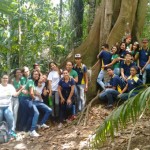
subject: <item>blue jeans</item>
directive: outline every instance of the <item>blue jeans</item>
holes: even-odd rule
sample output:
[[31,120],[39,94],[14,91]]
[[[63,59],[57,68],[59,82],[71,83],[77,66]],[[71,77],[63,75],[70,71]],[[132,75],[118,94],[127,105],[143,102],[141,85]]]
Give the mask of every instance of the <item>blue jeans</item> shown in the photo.
[[97,83],[100,85],[103,90],[105,89],[105,85],[103,81],[102,81],[104,78],[104,70],[101,70],[98,75],[97,79]]
[[31,98],[27,96],[21,96],[19,99],[19,104],[18,119],[18,123],[17,121],[18,125],[18,130],[21,131],[27,131],[31,129],[31,125],[33,120],[34,114],[33,103]]
[[148,64],[145,69],[142,77],[144,85],[145,83],[146,85],[146,81],[147,71],[149,71],[150,69],[150,64]]
[[113,104],[115,100],[116,100],[118,95],[119,95],[119,92],[117,90],[111,89],[107,89],[105,90],[101,93],[99,95],[100,100],[104,101],[107,100],[108,101],[108,105]]
[[14,118],[13,120],[13,114],[10,107],[0,107],[0,122],[3,121],[3,117],[4,117],[8,125],[9,132],[10,131],[11,131],[13,126],[13,122]]
[[119,77],[120,75],[120,68],[114,68],[114,74],[118,75]]
[[86,102],[86,98],[85,91],[84,92],[85,85],[84,84],[81,84],[77,85],[77,99],[78,111],[82,111],[85,106]]
[[[45,124],[46,122],[49,119],[49,117],[52,112],[52,109],[47,106],[46,104],[44,104],[43,102],[40,102],[40,101],[33,101],[33,104],[36,106],[37,109],[34,110],[37,111],[37,114],[39,114],[39,111],[38,110],[41,110],[42,112],[44,112],[44,115],[40,123],[40,125]],[[37,110],[37,109],[39,109]]]
[[118,97],[118,98],[122,100],[122,101],[126,101],[127,99],[136,95],[138,94],[136,93],[131,93],[129,98],[129,93],[124,93],[122,94]]

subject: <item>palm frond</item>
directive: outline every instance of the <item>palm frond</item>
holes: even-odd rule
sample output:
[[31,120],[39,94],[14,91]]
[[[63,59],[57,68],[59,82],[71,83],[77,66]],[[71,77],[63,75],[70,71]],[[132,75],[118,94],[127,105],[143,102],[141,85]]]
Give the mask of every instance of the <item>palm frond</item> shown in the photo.
[[[94,138],[91,142],[91,146],[94,148],[101,146],[102,143],[106,140],[108,136],[111,136],[113,139],[115,131],[118,131],[119,128],[125,128],[127,123],[130,121],[131,121],[134,123],[136,122],[138,118],[142,113],[145,108],[147,103],[150,103],[149,97],[150,95],[150,87],[144,86],[146,87],[142,88],[136,96],[130,98],[117,108],[108,116],[100,127],[98,127],[95,133],[95,137]],[[130,94],[134,91],[131,91],[129,95],[130,97]],[[150,107],[149,108],[150,110]]]

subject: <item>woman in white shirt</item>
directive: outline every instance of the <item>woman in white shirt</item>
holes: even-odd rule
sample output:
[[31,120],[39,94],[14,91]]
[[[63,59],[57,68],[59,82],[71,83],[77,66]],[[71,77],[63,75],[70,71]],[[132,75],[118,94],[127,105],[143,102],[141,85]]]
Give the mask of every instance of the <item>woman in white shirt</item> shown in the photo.
[[4,74],[6,75],[3,75],[1,79],[0,90],[0,122],[3,121],[3,115],[8,125],[9,132],[11,135],[12,131],[13,123],[14,120],[12,110],[11,104],[11,100],[12,96],[18,96],[24,87],[20,88],[16,93],[15,87],[14,89],[13,85],[9,84],[8,83],[9,78],[8,75]]
[[50,62],[49,65],[50,73],[49,71],[48,80],[48,85],[49,93],[49,97],[52,98],[52,116],[54,117],[54,121],[56,121],[56,123],[59,119],[59,99],[58,88],[58,84],[60,80],[60,71],[56,63],[52,62]]

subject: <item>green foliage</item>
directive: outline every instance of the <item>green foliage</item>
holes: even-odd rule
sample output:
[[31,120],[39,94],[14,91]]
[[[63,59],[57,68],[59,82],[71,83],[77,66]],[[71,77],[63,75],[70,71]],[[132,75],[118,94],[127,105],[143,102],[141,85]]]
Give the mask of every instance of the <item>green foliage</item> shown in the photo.
[[[118,128],[125,128],[128,122],[131,121],[134,123],[138,120],[139,117],[146,108],[149,109],[150,109],[149,105],[150,103],[150,98],[149,100],[150,92],[150,87],[145,86],[145,87],[141,89],[139,93],[134,97],[132,97],[130,98],[117,108],[107,117],[103,123],[96,131],[96,135],[91,143],[91,146],[94,148],[100,147],[102,143],[110,136],[113,138],[114,138],[114,133],[120,129]],[[130,93],[131,94],[133,91],[130,92]]]
[[[33,63],[37,62],[41,64],[43,71],[47,71],[45,69],[49,61],[53,60],[60,64],[61,59],[65,57],[73,46],[71,38],[73,34],[73,31],[70,26],[70,15],[69,1],[65,1],[63,4],[62,24],[59,27],[59,5],[55,6],[48,0],[43,1],[31,0],[7,0],[1,1],[0,12],[0,57],[0,72],[7,71],[11,68],[13,69],[17,67],[21,67],[27,65],[32,68]],[[58,42],[58,32],[60,29],[60,38]]]

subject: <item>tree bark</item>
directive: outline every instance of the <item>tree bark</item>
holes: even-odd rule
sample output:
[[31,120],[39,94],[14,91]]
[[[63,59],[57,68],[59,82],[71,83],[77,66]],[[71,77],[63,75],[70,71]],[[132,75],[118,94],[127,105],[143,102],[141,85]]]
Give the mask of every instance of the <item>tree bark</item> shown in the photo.
[[91,29],[91,27],[93,23],[95,15],[96,4],[96,0],[89,0],[88,2],[89,6],[88,15],[88,34]]
[[[140,35],[143,28],[145,16],[146,16],[146,9],[148,2],[148,0],[142,0],[144,1],[136,0],[101,0],[100,6],[97,8],[95,18],[87,39],[77,48],[68,55],[67,60],[74,60],[74,54],[77,53],[81,53],[83,59],[83,63],[84,63],[89,67],[93,66],[97,61],[96,57],[99,52],[99,49],[102,43],[108,43],[110,47],[116,43],[117,42],[121,42],[122,38],[128,33],[129,34],[134,33],[133,36],[139,40]],[[92,69],[92,79],[90,83],[89,84],[89,91],[87,92],[88,98],[88,100],[92,99],[96,94],[97,93],[96,82],[97,77],[100,70],[100,66],[99,62],[97,66],[96,64]]]

